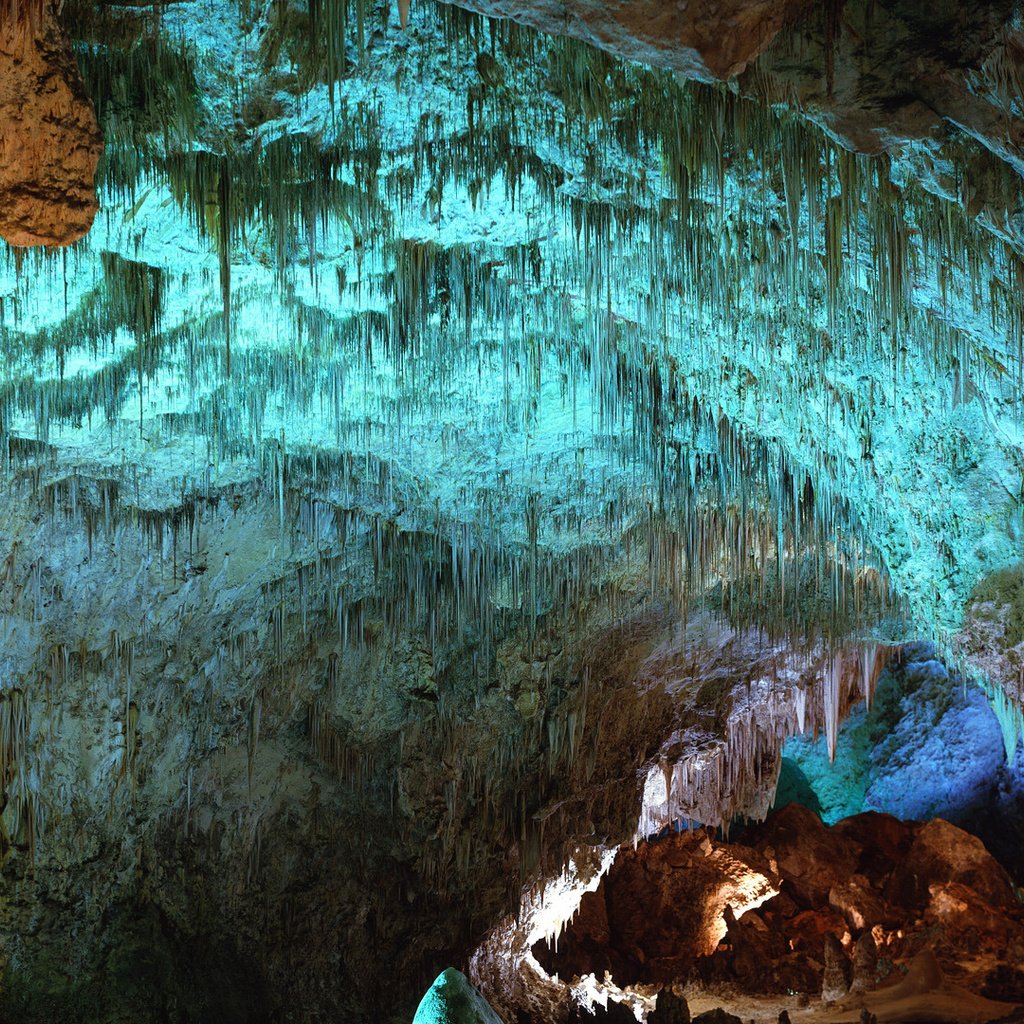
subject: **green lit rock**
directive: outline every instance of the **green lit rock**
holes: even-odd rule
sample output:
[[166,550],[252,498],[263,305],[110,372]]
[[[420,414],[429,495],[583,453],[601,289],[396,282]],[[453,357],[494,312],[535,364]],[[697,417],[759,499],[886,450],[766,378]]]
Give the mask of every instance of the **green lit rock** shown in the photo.
[[413,1019],[413,1024],[501,1024],[500,1019],[483,997],[470,983],[464,974],[453,968],[449,968],[441,973],[424,996]]

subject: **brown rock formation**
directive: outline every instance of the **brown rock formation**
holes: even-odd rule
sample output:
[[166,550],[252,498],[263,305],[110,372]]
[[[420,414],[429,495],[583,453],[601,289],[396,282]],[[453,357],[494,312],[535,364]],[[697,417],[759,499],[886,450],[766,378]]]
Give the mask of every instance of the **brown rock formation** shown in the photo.
[[85,92],[70,44],[48,2],[36,10],[12,17],[8,9],[0,17],[0,236],[15,246],[64,245],[74,242],[89,230],[99,206],[93,181],[103,145],[93,107]]
[[[803,808],[789,806],[744,834],[743,845],[721,842],[704,832],[672,836],[622,851],[597,890],[583,897],[579,913],[553,947],[539,941],[532,949],[539,963],[563,981],[592,973],[600,979],[607,971],[617,986],[641,984],[672,985],[699,981],[757,995],[820,991],[823,1000],[855,1022],[857,1012],[896,999],[900,1013],[914,1014],[914,998],[936,992],[938,1012],[947,996],[955,1013],[981,996],[1017,1002],[1024,992],[1015,967],[1024,951],[1024,917],[1001,867],[976,839],[944,821],[900,822],[886,815],[862,814],[829,829]],[[783,891],[759,905],[747,898],[746,878]],[[983,999],[978,1005],[983,1016],[992,1009]]]
[[850,986],[851,966],[839,941],[832,933],[825,936],[824,952],[825,962],[822,989],[822,1000],[826,1002],[834,1002],[843,998],[848,994]]
[[882,922],[886,915],[885,907],[879,895],[872,890],[869,881],[864,876],[856,874],[845,881],[832,886],[828,897],[830,905],[842,913],[849,926],[854,932],[858,932]]
[[851,986],[851,993],[871,990],[875,987],[877,971],[878,955],[876,944],[871,931],[865,931],[857,941],[854,952],[853,971]]
[[509,18],[554,34],[577,37],[623,57],[671,69],[684,77],[706,81],[736,79],[740,93],[758,102],[788,107],[817,124],[849,150],[900,156],[903,175],[917,180],[926,190],[963,205],[989,229],[1018,248],[1024,247],[1024,213],[1007,201],[1007,189],[997,184],[1006,168],[1024,174],[1024,119],[1020,118],[1019,96],[1024,73],[1024,39],[1013,21],[1013,0],[991,0],[977,4],[942,2],[924,5],[911,0],[882,4],[864,0],[816,5],[797,0],[766,4],[758,0],[731,0],[723,4],[569,0],[448,0],[488,15]]
[[723,80],[739,74],[758,56],[787,23],[799,17],[813,5],[806,0],[735,0],[665,3],[658,0],[484,0],[458,0],[460,5],[491,16],[508,18],[557,35],[570,35],[627,58],[670,69],[688,78],[703,80]]
[[803,907],[816,908],[827,904],[830,889],[845,881],[855,872],[860,849],[853,842],[845,841],[825,826],[815,812],[796,804],[790,804],[769,820],[759,834],[758,849],[776,863],[784,885],[784,891],[789,892]]
[[676,835],[620,852],[614,866],[595,892],[584,895],[574,924],[556,950],[540,941],[534,951],[542,965],[564,977],[609,971],[619,985],[644,979],[669,983],[685,977],[700,957],[712,953],[726,933],[726,921],[736,921],[732,908],[740,913],[776,893],[770,868],[757,853],[742,846],[714,843],[704,831]]
[[1010,910],[1019,907],[1009,878],[987,851],[981,841],[942,819],[936,819],[921,827],[907,855],[899,864],[886,891],[888,897],[905,905],[921,905],[928,902],[935,885],[957,882],[967,886],[994,907]]
[[655,1009],[648,1015],[648,1024],[690,1024],[690,1016],[686,999],[676,995],[670,990],[663,990],[657,995]]

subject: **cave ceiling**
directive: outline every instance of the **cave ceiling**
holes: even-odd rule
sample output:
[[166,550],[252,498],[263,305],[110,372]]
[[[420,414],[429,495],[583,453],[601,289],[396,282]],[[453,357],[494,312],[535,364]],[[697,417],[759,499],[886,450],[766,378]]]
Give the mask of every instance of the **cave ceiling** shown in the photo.
[[[1012,608],[1024,538],[1023,18],[1018,3],[677,4],[477,0],[464,6],[360,0],[188,0],[157,5],[66,2],[59,20],[48,5],[0,15],[0,229],[9,243],[0,254],[0,774],[7,794],[3,842],[18,862],[118,864],[94,884],[108,894],[136,884],[153,850],[175,850],[184,870],[225,859],[223,893],[199,895],[201,880],[158,900],[162,919],[184,929],[189,900],[238,917],[239,943],[257,943],[268,926],[241,896],[255,875],[274,888],[273,911],[332,927],[358,903],[357,928],[378,935],[367,879],[430,915],[465,891],[469,860],[486,860],[487,895],[453,934],[418,939],[401,954],[419,970],[478,931],[557,844],[575,837],[559,786],[634,786],[585,812],[590,837],[628,839],[657,760],[677,762],[694,739],[758,751],[808,723],[791,705],[754,729],[740,702],[721,708],[736,681],[817,679],[810,718],[834,733],[838,678],[871,681],[878,650],[923,636],[982,675],[1014,734],[1024,660]],[[610,729],[623,682],[651,677],[678,682],[679,707],[623,714],[650,734],[607,767],[587,730]],[[335,907],[296,863],[336,868],[331,842],[363,873]],[[708,821],[757,802],[738,777],[728,796],[693,786]],[[384,939],[344,936],[363,958],[408,934],[398,927]],[[350,838],[369,824],[389,844],[386,858]],[[277,960],[279,975],[308,993],[316,982]],[[0,927],[17,930],[29,902],[6,910]],[[382,997],[352,981],[359,1008]]]

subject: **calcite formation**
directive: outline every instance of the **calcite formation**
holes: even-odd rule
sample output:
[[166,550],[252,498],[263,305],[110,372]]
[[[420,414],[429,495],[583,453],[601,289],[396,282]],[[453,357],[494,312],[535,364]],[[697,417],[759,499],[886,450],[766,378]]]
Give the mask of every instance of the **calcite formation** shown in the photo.
[[13,246],[65,246],[81,238],[90,229],[99,206],[95,183],[97,165],[103,145],[91,99],[86,93],[69,40],[59,24],[52,3],[32,1],[26,4],[0,4],[0,236]]
[[[586,990],[584,978],[615,979],[615,995],[625,1000],[702,979],[747,994],[795,994],[838,1005],[833,1014],[865,1006],[871,1009],[921,993],[949,988],[950,1003],[932,1010],[938,1020],[952,1020],[973,1002],[981,1020],[1004,1014],[1024,995],[1024,976],[1007,964],[1024,946],[1024,917],[1007,874],[975,838],[940,819],[922,825],[875,814],[857,815],[828,830],[806,809],[791,804],[729,843],[703,830],[669,835],[620,853],[596,889],[586,894],[557,942],[538,941],[533,951],[538,963],[565,991]],[[929,978],[916,977],[928,964]]]
[[[26,1021],[407,1020],[439,970],[467,964],[499,1014],[516,1003],[551,1021],[559,995],[537,976],[503,975],[566,916],[545,917],[545,893],[563,910],[607,868],[615,848],[689,818],[715,826],[768,812],[787,739],[820,732],[836,757],[843,716],[872,695],[883,663],[913,637],[980,670],[1009,736],[1017,737],[1014,580],[1022,539],[1021,383],[1024,316],[1015,157],[1017,23],[1005,8],[988,6],[971,22],[940,8],[963,53],[950,57],[901,5],[876,5],[884,68],[870,67],[864,9],[851,2],[832,22],[802,3],[703,5],[569,5],[531,8],[564,22],[555,35],[437,3],[183,1],[159,6],[67,4],[61,15],[106,142],[96,177],[104,212],[74,247],[0,253],[0,846],[6,897],[0,904],[0,1015]],[[91,217],[89,194],[56,181],[69,160],[89,179],[97,143],[84,111],[65,99],[45,131],[79,126],[78,145],[20,150],[56,183],[35,212],[51,226],[13,239],[70,240],[58,203]],[[0,84],[26,113],[75,71],[49,10],[11,39],[28,54]],[[829,902],[818,923],[862,912],[860,891],[792,860],[792,883]],[[893,103],[902,45],[950,107],[929,113],[922,88]],[[971,132],[967,97],[1006,116]],[[652,67],[612,55],[643,47]]]
[[686,77],[702,80],[724,80],[742,73],[768,46],[784,26],[789,27],[813,7],[809,0],[785,0],[773,3],[762,0],[728,0],[719,4],[702,0],[667,4],[649,0],[568,0],[459,0],[460,5],[488,15],[512,19],[555,35],[567,34],[629,59],[665,67]]

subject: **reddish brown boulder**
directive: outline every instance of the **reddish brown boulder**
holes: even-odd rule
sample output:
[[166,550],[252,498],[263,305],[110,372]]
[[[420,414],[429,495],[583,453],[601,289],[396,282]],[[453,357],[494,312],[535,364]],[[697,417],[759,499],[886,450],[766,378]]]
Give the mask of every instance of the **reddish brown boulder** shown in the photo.
[[834,884],[829,891],[828,898],[829,904],[841,913],[853,934],[857,934],[878,924],[885,922],[891,918],[881,897],[872,887],[868,879],[861,874],[855,874],[845,881]]
[[1019,907],[1009,878],[1004,870],[986,849],[980,840],[942,819],[934,819],[921,827],[905,857],[898,864],[885,890],[886,900],[905,907],[916,906],[923,908],[930,902],[932,886],[960,882],[994,907],[1004,910],[1015,910]]
[[829,935],[840,935],[847,929],[842,915],[831,908],[827,907],[820,911],[810,910],[800,912],[783,925],[791,949],[820,961],[823,959],[825,938]]
[[740,914],[775,894],[777,881],[758,852],[743,846],[716,842],[703,830],[623,849],[595,892],[584,895],[577,917],[559,940],[557,951],[541,941],[532,948],[544,969],[565,979],[594,972],[599,978],[608,970],[619,985],[642,982],[668,985],[691,975],[698,958],[711,954],[725,936],[731,909]]
[[956,978],[959,973],[957,967],[973,959],[982,959],[988,962],[1010,959],[1017,963],[1024,954],[1024,930],[1019,915],[1007,913],[1004,909],[994,907],[974,890],[958,882],[930,885],[931,897],[922,919],[925,931],[941,961],[948,964],[947,973]]
[[[1024,917],[1006,875],[978,840],[945,822],[903,823],[883,815],[861,815],[828,829],[811,811],[791,805],[745,833],[743,845],[725,843],[700,830],[623,850],[595,893],[585,895],[578,915],[554,949],[538,943],[533,952],[543,967],[563,978],[609,972],[618,984],[726,983],[748,993],[821,992],[826,1002],[865,998],[877,988],[879,957],[885,957],[890,987],[904,964],[916,963],[910,982],[932,984],[938,963],[950,981],[976,994],[1013,995],[1020,981],[1014,966],[1024,962]],[[765,900],[779,886],[784,891]]]
[[905,856],[921,827],[921,823],[901,820],[891,815],[877,812],[865,812],[839,821],[830,829],[834,834],[861,847],[861,855],[857,872],[867,878],[872,886],[884,885],[895,867]]
[[11,17],[8,4],[1,5],[0,22],[0,236],[15,246],[65,245],[75,241],[89,230],[98,208],[94,177],[103,146],[93,107],[86,93],[69,43],[49,3],[32,12],[22,9],[19,18]]
[[833,886],[846,881],[856,872],[861,852],[860,845],[828,828],[814,812],[798,804],[790,804],[771,817],[756,833],[755,846],[776,868],[783,881],[783,891],[788,893],[804,908],[818,908],[828,903],[828,895]]

